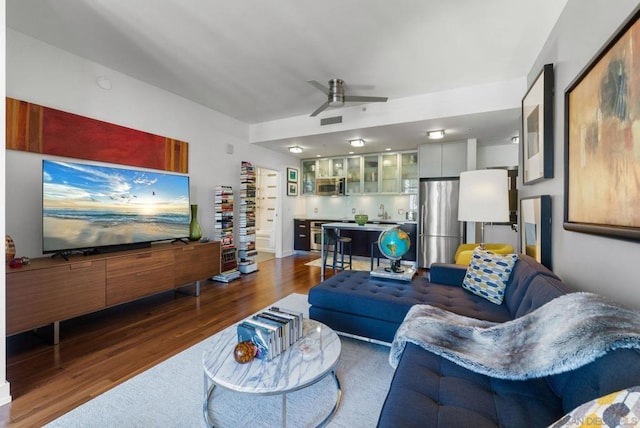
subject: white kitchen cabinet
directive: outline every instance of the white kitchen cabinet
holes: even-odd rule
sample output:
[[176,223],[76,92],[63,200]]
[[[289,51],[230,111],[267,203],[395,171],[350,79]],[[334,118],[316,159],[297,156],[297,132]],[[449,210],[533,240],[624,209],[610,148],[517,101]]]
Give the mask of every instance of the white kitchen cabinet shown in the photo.
[[467,142],[429,143],[419,146],[419,175],[422,178],[439,177],[452,177],[459,176],[461,172],[466,171],[466,152]]

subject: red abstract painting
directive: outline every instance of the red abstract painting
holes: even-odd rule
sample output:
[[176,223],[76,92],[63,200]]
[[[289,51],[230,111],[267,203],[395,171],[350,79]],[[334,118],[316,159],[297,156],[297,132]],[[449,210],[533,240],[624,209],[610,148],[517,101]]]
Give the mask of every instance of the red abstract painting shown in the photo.
[[66,112],[18,100],[7,98],[6,147],[10,149],[60,156],[156,169],[182,173],[188,173],[188,143]]

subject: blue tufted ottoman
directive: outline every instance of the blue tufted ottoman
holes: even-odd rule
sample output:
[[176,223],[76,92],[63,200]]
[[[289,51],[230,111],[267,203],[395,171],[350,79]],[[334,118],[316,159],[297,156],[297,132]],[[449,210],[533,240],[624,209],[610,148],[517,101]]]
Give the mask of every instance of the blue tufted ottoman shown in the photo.
[[[458,277],[451,278],[451,284],[432,283],[426,276],[417,276],[410,282],[399,281],[370,277],[369,272],[361,271],[343,271],[313,287],[309,292],[308,299],[310,306],[310,318],[320,321],[337,331],[390,343],[409,309],[415,304],[429,304],[443,308],[462,315],[498,322],[504,322],[512,318],[506,307],[492,303],[485,299],[471,294],[459,286],[462,280]],[[438,272],[431,269],[431,277],[438,276]]]

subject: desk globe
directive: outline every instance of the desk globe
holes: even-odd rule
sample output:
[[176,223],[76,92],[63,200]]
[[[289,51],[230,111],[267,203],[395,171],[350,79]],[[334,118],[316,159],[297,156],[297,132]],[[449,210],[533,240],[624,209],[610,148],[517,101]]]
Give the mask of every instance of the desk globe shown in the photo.
[[403,271],[400,266],[400,262],[403,255],[409,251],[411,243],[409,236],[406,232],[399,227],[396,226],[383,231],[380,235],[378,241],[378,246],[381,253],[386,257],[391,260],[391,267],[384,270],[395,273],[402,273]]

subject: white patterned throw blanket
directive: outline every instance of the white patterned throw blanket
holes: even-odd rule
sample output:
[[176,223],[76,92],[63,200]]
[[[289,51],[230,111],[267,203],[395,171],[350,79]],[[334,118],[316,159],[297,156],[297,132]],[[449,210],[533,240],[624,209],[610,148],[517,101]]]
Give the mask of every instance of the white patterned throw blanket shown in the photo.
[[546,376],[573,370],[591,362],[609,351],[620,348],[640,348],[640,313],[615,304],[598,295],[591,293],[571,293],[554,299],[537,309],[517,319],[502,323],[493,323],[459,315],[428,305],[416,305],[411,308],[397,332],[390,351],[389,362],[395,368],[408,341],[470,370],[496,378],[519,380]]

